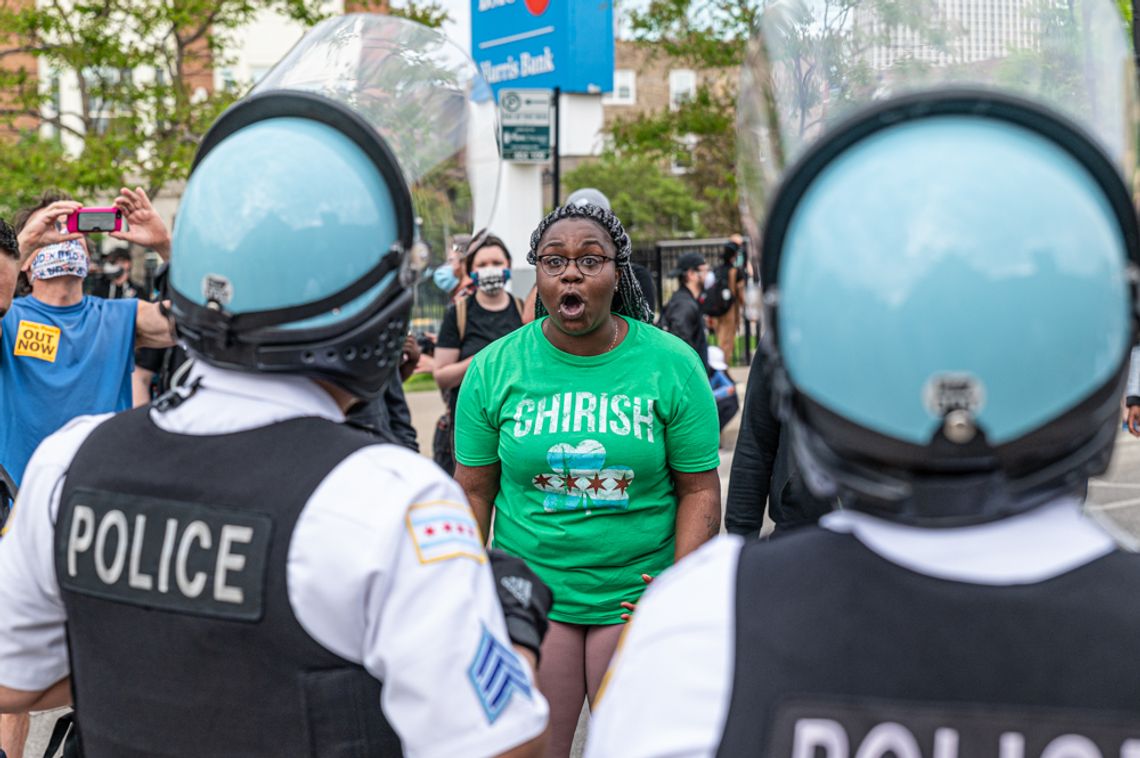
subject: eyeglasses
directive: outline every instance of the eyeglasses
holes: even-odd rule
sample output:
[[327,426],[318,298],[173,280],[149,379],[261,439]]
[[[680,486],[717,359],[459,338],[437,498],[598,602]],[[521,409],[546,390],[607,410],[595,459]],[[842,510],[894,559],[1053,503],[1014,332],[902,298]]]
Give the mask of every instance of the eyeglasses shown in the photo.
[[537,257],[537,262],[545,275],[553,277],[559,276],[566,271],[570,263],[574,263],[578,271],[585,276],[595,276],[599,274],[607,261],[617,260],[613,257],[589,254],[576,258],[570,258],[560,255],[545,255]]

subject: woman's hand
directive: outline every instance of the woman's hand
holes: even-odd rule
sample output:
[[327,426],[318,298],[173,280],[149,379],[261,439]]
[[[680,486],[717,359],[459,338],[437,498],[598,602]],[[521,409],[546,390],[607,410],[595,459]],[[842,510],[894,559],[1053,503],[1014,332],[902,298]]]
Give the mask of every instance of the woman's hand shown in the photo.
[[[629,622],[631,615],[636,609],[636,604],[626,601],[620,603],[622,607],[627,609],[629,613],[622,613],[621,618],[623,622]],[[641,576],[642,580],[648,585],[653,581],[653,577],[643,573]]]

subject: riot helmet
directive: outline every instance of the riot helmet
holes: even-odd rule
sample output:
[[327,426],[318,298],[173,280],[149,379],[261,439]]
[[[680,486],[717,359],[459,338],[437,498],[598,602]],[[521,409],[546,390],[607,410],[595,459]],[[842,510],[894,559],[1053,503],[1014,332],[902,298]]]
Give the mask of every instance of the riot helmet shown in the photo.
[[742,69],[738,118],[739,167],[743,217],[762,278],[767,331],[763,340],[778,413],[790,426],[792,444],[812,490],[882,516],[922,525],[960,525],[1004,518],[1080,488],[1107,465],[1119,420],[1119,403],[1137,324],[1136,292],[1140,239],[1131,193],[1136,177],[1135,76],[1123,24],[1111,0],[1076,0],[1068,4],[989,0],[980,6],[931,0],[777,0],[765,7]]
[[[181,337],[192,354],[221,367],[261,372],[298,374],[331,382],[361,398],[377,396],[396,370],[409,321],[415,284],[426,260],[415,252],[431,242],[441,249],[446,229],[476,224],[492,213],[498,177],[493,98],[471,59],[438,31],[390,16],[359,14],[330,19],[313,28],[248,95],[220,116],[198,149],[174,227],[170,284],[174,316]],[[476,217],[470,180],[479,175],[482,208]]]

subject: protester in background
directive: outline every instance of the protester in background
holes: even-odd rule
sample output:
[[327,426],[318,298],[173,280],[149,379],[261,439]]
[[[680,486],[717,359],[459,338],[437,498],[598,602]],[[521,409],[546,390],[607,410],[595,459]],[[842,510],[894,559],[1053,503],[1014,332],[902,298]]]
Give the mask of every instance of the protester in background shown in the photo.
[[680,255],[676,268],[668,275],[677,279],[678,287],[662,311],[658,324],[662,329],[675,335],[695,350],[703,365],[707,374],[711,373],[708,361],[707,333],[701,306],[701,300],[705,277],[708,272],[708,267],[704,258],[700,253],[691,252]]
[[133,284],[130,279],[132,261],[129,249],[122,247],[111,250],[103,259],[102,265],[92,283],[89,293],[94,296],[109,299],[138,298],[147,299],[146,293],[141,293]]
[[452,303],[475,292],[475,288],[465,267],[466,252],[471,239],[471,235],[456,235],[453,239],[445,263],[437,267],[433,274],[433,281],[438,288],[447,294]]
[[[4,220],[0,218],[0,319],[10,307],[15,291],[21,268],[26,256],[22,255],[19,242],[15,230]],[[32,248],[28,248],[29,255]]]
[[747,382],[740,430],[737,438],[726,499],[725,526],[728,533],[758,538],[764,525],[765,508],[774,525],[773,536],[778,536],[796,528],[817,523],[821,517],[834,509],[837,501],[816,497],[808,488],[799,469],[786,428],[776,416],[772,407],[772,394],[763,351],[759,350],[755,354]]
[[[42,440],[77,416],[130,408],[134,344],[172,345],[171,326],[155,305],[131,299],[107,300],[83,295],[83,281],[89,269],[88,240],[79,234],[59,235],[55,225],[82,206],[60,195],[47,192],[36,206],[19,212],[15,219],[20,248],[30,255],[23,268],[31,283],[31,294],[14,301],[0,324],[0,414],[6,420],[0,427],[0,465],[18,486],[32,453]],[[157,216],[145,215],[150,200],[126,189],[116,201],[131,229],[115,236],[169,249],[169,237]],[[28,727],[26,714],[0,716],[0,746],[13,758],[19,758]],[[51,239],[60,240],[50,245],[40,244]]]
[[435,349],[433,375],[438,386],[445,394],[447,410],[438,422],[433,447],[433,458],[449,474],[454,473],[454,414],[458,391],[473,357],[487,345],[522,326],[522,302],[504,288],[510,277],[511,258],[504,241],[483,229],[470,242],[463,270],[477,288],[473,296],[462,298],[448,308],[444,316]]
[[694,354],[677,339],[651,326],[652,317],[630,268],[631,244],[619,220],[608,210],[590,204],[560,207],[545,218],[533,233],[528,261],[537,265],[538,320],[489,346],[472,360],[462,386],[456,418],[457,479],[468,496],[484,536],[493,532],[495,546],[524,559],[554,591],[555,602],[538,674],[539,684],[551,705],[550,756],[568,756],[584,698],[592,703],[627,616],[649,580],[718,532],[720,520],[716,409],[706,375]]
[[[0,355],[0,403],[6,423],[0,426],[0,461],[18,485],[30,455],[40,441],[76,416],[131,408],[131,376],[134,346],[167,346],[173,343],[170,323],[155,304],[130,299],[106,300],[83,295],[83,282],[90,266],[86,238],[77,238],[40,248],[24,267],[32,283],[32,295],[16,300],[2,322],[3,351]],[[150,204],[136,205],[139,197],[133,193],[133,200],[122,194],[115,204],[122,208],[131,230],[117,234],[168,251],[170,237],[157,214],[145,216]],[[37,206],[20,212],[16,218],[16,230],[42,228],[54,211],[53,204],[66,198],[46,193]]]
[[724,246],[720,263],[708,273],[705,296],[702,306],[703,312],[708,316],[718,344],[722,349],[728,362],[735,360],[736,337],[739,330],[745,286],[743,238],[735,234]]

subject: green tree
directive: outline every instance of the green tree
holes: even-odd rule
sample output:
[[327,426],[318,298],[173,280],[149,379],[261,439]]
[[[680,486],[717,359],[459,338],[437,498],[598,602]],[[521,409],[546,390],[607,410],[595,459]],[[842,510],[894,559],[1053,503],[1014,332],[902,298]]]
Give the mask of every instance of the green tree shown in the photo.
[[667,109],[630,118],[616,120],[611,127],[612,147],[607,155],[624,155],[643,163],[657,165],[659,172],[672,165],[682,166],[686,171],[674,180],[702,205],[700,233],[726,234],[738,231],[739,221],[736,193],[735,89],[719,92],[707,85],[701,85],[691,100],[684,103],[675,111]]
[[738,231],[739,219],[736,188],[735,71],[739,66],[760,5],[756,0],[653,0],[642,9],[630,14],[630,26],[635,40],[645,44],[653,55],[664,55],[683,64],[710,73],[699,86],[694,97],[677,108],[616,120],[611,128],[612,145],[605,158],[616,161],[619,154],[640,164],[679,165],[686,167],[685,173],[670,179],[686,189],[690,198],[701,204],[700,223],[690,228],[694,232],[724,234]]
[[[56,0],[33,3],[0,0],[0,60],[31,56],[32,64],[23,67],[7,66],[0,73],[0,124],[11,128],[31,122],[49,125],[53,136],[45,138],[37,127],[19,131],[15,139],[0,139],[0,181],[6,190],[0,200],[0,214],[7,214],[36,197],[46,188],[59,188],[83,199],[109,195],[125,182],[142,184],[153,197],[172,181],[185,179],[201,137],[225,108],[242,95],[247,82],[212,91],[201,83],[227,64],[236,36],[260,11],[271,10],[308,26],[322,19],[325,5],[321,0],[82,0],[70,5]],[[408,0],[392,12],[436,25],[447,19],[436,3]],[[57,102],[61,78],[78,83],[78,108]],[[83,146],[77,158],[63,149],[64,135]]]
[[579,188],[594,187],[605,194],[633,240],[646,241],[682,236],[705,234],[702,217],[707,205],[695,197],[684,182],[663,170],[658,162],[640,155],[625,156],[609,151],[598,160],[582,164],[564,176],[564,187],[567,194]]

